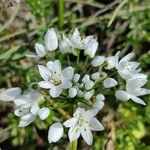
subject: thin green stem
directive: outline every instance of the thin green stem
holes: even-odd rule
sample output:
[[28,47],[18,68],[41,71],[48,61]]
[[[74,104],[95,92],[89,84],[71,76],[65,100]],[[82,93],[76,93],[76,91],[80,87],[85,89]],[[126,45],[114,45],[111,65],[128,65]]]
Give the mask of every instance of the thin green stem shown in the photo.
[[77,67],[79,65],[80,57],[80,52],[78,52],[77,59]]
[[71,65],[70,58],[68,54],[67,56],[68,64]]
[[89,56],[87,56],[85,62],[83,66],[83,68],[85,68],[89,59]]
[[69,150],[77,150],[77,142],[79,141],[76,140],[72,142],[69,144]]
[[58,0],[58,11],[59,25],[59,29],[62,30],[63,29],[64,21],[64,0]]

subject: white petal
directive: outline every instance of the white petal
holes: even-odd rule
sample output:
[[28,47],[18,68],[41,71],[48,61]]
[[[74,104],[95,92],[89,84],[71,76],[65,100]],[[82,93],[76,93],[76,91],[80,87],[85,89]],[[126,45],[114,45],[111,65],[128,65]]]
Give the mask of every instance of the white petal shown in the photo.
[[49,143],[55,142],[54,143],[58,141],[63,135],[64,131],[63,127],[61,123],[54,123],[54,124],[50,126],[48,133],[48,139]]
[[73,82],[77,83],[78,82],[80,78],[80,74],[76,74],[78,73],[74,74],[73,78]]
[[92,61],[92,66],[97,67],[103,64],[105,60],[105,57],[103,56],[96,56]]
[[90,120],[97,115],[98,112],[97,109],[92,109],[88,110],[84,113],[87,120]]
[[41,77],[46,81],[48,81],[49,80],[51,75],[49,71],[46,67],[42,65],[38,65],[38,67]]
[[75,29],[72,36],[70,40],[71,40],[72,46],[72,47],[77,48],[81,48],[82,47],[81,43],[81,39],[80,34],[77,28],[75,28]]
[[58,47],[58,40],[55,32],[53,28],[50,29],[49,28],[45,36],[45,45],[47,49],[47,50],[52,51],[56,50]]
[[26,57],[31,58],[36,58],[34,59],[39,60],[40,58],[40,56],[39,56],[35,53],[30,52],[26,52],[25,55]]
[[84,93],[80,90],[78,90],[78,97],[83,97],[84,95]]
[[70,48],[71,44],[71,43],[69,39],[64,36],[66,35],[63,35],[63,39],[64,40],[60,41],[59,46],[59,48],[62,54],[71,53],[71,46]]
[[41,81],[37,84],[42,88],[46,89],[50,89],[52,85],[50,82],[46,81]]
[[69,80],[72,80],[74,73],[74,68],[70,67],[66,67],[68,68],[63,69],[62,73],[65,78]]
[[20,96],[14,100],[14,104],[17,106],[25,105],[25,104],[29,103],[29,100],[23,95]]
[[71,88],[72,84],[70,81],[66,80],[65,79],[62,83],[62,87],[63,89],[67,89]]
[[78,89],[74,87],[73,87],[69,89],[69,97],[72,98],[73,98],[77,95]]
[[103,81],[103,86],[106,88],[110,88],[116,86],[118,84],[116,80],[112,78],[108,78]]
[[90,58],[93,58],[94,57],[98,47],[98,44],[97,39],[94,39],[94,36],[87,36],[87,37],[83,39],[82,44],[83,42],[82,46],[84,50],[84,54],[90,56]]
[[4,91],[0,93],[0,100],[7,101],[12,101],[16,99],[16,98],[20,96],[22,91],[21,88],[17,87],[15,88],[11,88]]
[[35,46],[35,50],[38,55],[38,56],[43,57],[47,54],[46,53],[44,46],[42,44],[36,43]]
[[105,98],[103,94],[99,94],[96,96],[96,100],[103,101],[105,100]]
[[24,127],[29,125],[32,121],[25,120],[21,120],[19,123],[19,127]]
[[51,61],[48,61],[46,65],[50,72],[53,72],[53,63],[55,62]]
[[57,73],[61,74],[61,64],[59,60],[55,60],[53,63],[53,72],[56,73]]
[[40,109],[38,113],[39,116],[41,120],[45,120],[49,115],[50,113],[50,109],[46,107],[44,107]]
[[68,134],[70,142],[74,141],[78,139],[80,135],[80,127],[78,126],[74,126],[70,128]]
[[127,62],[131,60],[130,59],[134,56],[134,53],[130,53],[124,57],[120,60],[120,62],[127,61]]
[[21,120],[24,120],[29,121],[32,117],[33,115],[30,113],[27,114],[21,117]]
[[35,115],[36,114],[37,114],[40,108],[39,108],[38,104],[35,103],[34,106],[33,104],[30,110],[31,113]]
[[146,104],[143,100],[135,96],[131,96],[132,101],[136,102],[137,103],[141,104],[145,106]]
[[101,110],[104,105],[104,102],[100,100],[98,100],[93,104],[93,108],[99,110],[97,111]]
[[84,95],[84,99],[86,100],[90,100],[93,95],[94,95],[94,91],[92,89],[91,91],[85,92]]
[[91,128],[90,129],[94,131],[100,131],[104,130],[104,128],[102,124],[95,118],[92,118],[89,124]]
[[100,73],[98,72],[96,72],[92,74],[91,77],[92,80],[98,80],[100,76]]
[[136,90],[136,96],[141,96],[150,94],[150,90],[148,89],[142,88],[140,88]]
[[117,90],[119,91],[116,91],[115,95],[117,99],[124,101],[126,101],[130,99],[130,95],[125,91],[121,90]]
[[105,60],[108,64],[107,63],[107,67],[105,67],[105,69],[110,70],[115,67],[116,67],[116,57],[114,56],[110,56],[105,59]]
[[59,86],[52,86],[50,90],[50,95],[54,98],[59,97],[62,92],[62,88]]
[[88,127],[85,126],[84,128],[81,128],[81,134],[83,138],[88,145],[91,145],[93,141],[93,137],[91,131]]
[[73,118],[69,119],[62,124],[66,127],[70,127],[74,126],[77,122],[78,120],[76,118]]
[[87,75],[84,75],[83,79],[82,77],[82,82],[85,83],[89,80],[90,80],[90,76],[86,74]]
[[88,90],[92,89],[94,85],[94,82],[90,80],[89,79],[86,83],[85,81],[85,89]]

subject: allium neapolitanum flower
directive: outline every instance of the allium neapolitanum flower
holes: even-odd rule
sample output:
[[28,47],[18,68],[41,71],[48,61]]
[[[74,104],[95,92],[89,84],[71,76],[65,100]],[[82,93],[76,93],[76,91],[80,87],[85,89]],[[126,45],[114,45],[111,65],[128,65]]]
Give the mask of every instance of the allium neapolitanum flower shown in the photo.
[[35,43],[35,48],[36,54],[31,54],[33,53],[29,54],[26,54],[27,57],[35,57],[39,58],[37,57],[41,58],[43,57],[49,52],[55,51],[58,47],[58,41],[56,33],[54,29],[52,28],[48,29],[48,30],[45,35],[44,41],[44,45],[39,43]]
[[[69,138],[71,142],[77,140],[81,135],[87,144],[91,145],[93,140],[92,131],[100,131],[104,129],[103,125],[95,118],[97,114],[109,100],[110,97],[115,98],[115,95],[118,100],[126,101],[130,99],[135,102],[141,104],[146,105],[144,101],[139,96],[150,94],[150,90],[143,88],[147,81],[147,76],[141,73],[140,72],[139,63],[131,60],[135,54],[131,53],[120,59],[120,52],[118,52],[113,56],[95,56],[99,44],[94,35],[82,36],[76,28],[71,36],[67,36],[63,33],[63,39],[58,39],[53,27],[47,31],[44,40],[44,45],[39,43],[35,43],[36,56],[30,55],[30,56],[44,59],[39,59],[39,64],[46,64],[46,66],[42,65],[38,65],[39,72],[44,81],[38,82],[42,95],[34,90],[29,90],[23,91],[19,88],[12,88],[0,93],[0,100],[5,101],[10,101],[14,102],[15,108],[15,114],[20,117],[20,121],[19,126],[24,127],[28,125],[38,116],[42,121],[47,118],[50,112],[49,106],[57,113],[63,114],[62,116],[53,114],[52,118],[58,121],[51,125],[48,132],[48,139],[49,143],[56,142],[63,136],[64,131],[64,127],[70,128],[68,134]],[[72,55],[77,56],[77,61],[72,60]],[[77,110],[73,113],[73,118],[70,118],[73,109]],[[62,69],[62,65],[70,67]],[[56,54],[54,54],[56,49],[58,49]],[[93,58],[91,63],[89,58]],[[62,124],[61,120],[64,120],[64,124]],[[49,93],[45,89],[49,89]],[[87,112],[84,108],[88,109]],[[85,57],[82,57],[84,53]],[[31,89],[30,83],[29,86]]]
[[59,60],[55,60],[53,63],[53,61],[49,61],[47,64],[47,67],[40,65],[38,65],[39,70],[41,77],[45,80],[40,82],[39,81],[39,85],[41,88],[50,89],[50,92],[49,92],[52,97],[55,98],[57,97],[62,93],[63,89],[69,89],[72,85],[71,81],[73,77],[74,73],[74,69],[71,67],[66,67],[66,68],[62,70],[61,65]]
[[126,91],[122,90],[120,90],[116,91],[116,94],[115,94],[117,98],[118,99],[124,101],[126,101],[130,99],[135,102],[141,104],[146,105],[146,103],[140,98],[137,96],[141,96],[145,95],[150,94],[150,90],[143,88],[141,87],[144,86],[146,84],[147,80],[147,76],[142,74],[139,74],[127,80],[126,89]]
[[15,115],[16,115],[21,118],[19,125],[20,127],[24,127],[30,124],[36,117],[37,116],[39,116],[41,120],[43,120],[47,118],[50,112],[50,110],[49,109],[45,107],[41,108],[39,107],[39,103],[41,103],[42,102],[44,98],[40,93],[33,91],[24,91],[22,95],[22,89],[18,87],[16,88],[11,88],[1,93],[0,94],[0,99],[4,101],[10,101],[14,102],[15,106]]
[[92,109],[85,111],[85,109],[81,108],[77,108],[77,109],[74,114],[73,117],[74,118],[69,119],[66,121],[65,121],[63,125],[66,127],[70,128],[68,134],[69,138],[71,142],[77,140],[81,134],[82,138],[83,137],[87,144],[91,145],[93,141],[92,130],[95,131],[100,131],[104,129],[103,125],[98,121],[95,117],[98,112],[96,109]]

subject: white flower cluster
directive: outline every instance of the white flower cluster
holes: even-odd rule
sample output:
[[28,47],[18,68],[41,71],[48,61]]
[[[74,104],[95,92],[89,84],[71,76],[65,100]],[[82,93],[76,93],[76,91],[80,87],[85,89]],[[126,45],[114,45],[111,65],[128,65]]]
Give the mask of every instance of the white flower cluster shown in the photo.
[[[131,60],[134,54],[130,53],[121,59],[119,59],[120,53],[119,51],[113,56],[106,57],[104,56],[95,56],[98,46],[97,39],[92,36],[81,37],[77,28],[69,38],[64,35],[62,39],[58,42],[58,37],[54,29],[52,28],[47,31],[44,40],[44,44],[36,43],[35,48],[36,54],[27,54],[28,57],[34,57],[39,59],[38,69],[42,79],[43,80],[38,82],[39,87],[51,98],[55,101],[60,99],[63,101],[72,100],[72,106],[70,106],[70,111],[76,109],[72,118],[64,121],[64,123],[57,122],[51,125],[48,132],[48,137],[49,143],[58,141],[63,135],[64,131],[64,127],[69,128],[68,135],[70,142],[77,140],[81,135],[87,144],[91,145],[93,141],[92,131],[100,131],[104,129],[103,125],[95,117],[105,104],[105,97],[110,94],[106,92],[110,89],[117,100],[126,101],[130,99],[137,103],[146,105],[144,101],[139,96],[150,94],[150,90],[143,88],[147,81],[147,76],[141,73],[140,72],[139,63]],[[29,125],[38,115],[41,120],[46,119],[50,113],[50,109],[46,107],[39,108],[44,101],[44,96],[37,92],[31,90],[22,92],[21,88],[12,88],[0,93],[0,99],[4,101],[13,101],[15,105],[15,115],[19,116],[21,120],[18,126],[23,127]],[[90,63],[82,60],[77,65],[73,62],[63,69],[62,64],[67,64],[66,58],[64,61],[58,56],[77,56],[79,61],[80,53],[82,53],[88,58],[93,58]],[[58,48],[57,58],[51,57],[50,62],[48,56],[52,55]],[[90,66],[91,70],[86,66]],[[70,112],[68,108],[68,113]]]

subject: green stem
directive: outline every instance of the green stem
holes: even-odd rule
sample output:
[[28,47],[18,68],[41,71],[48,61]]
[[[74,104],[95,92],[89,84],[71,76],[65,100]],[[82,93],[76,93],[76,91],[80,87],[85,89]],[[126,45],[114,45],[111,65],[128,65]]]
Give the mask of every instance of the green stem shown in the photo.
[[88,55],[83,66],[83,68],[85,68],[87,64],[89,57]]
[[78,52],[77,59],[77,67],[79,65],[80,57],[80,52]]
[[77,140],[74,141],[69,144],[69,150],[77,150]]
[[63,29],[64,21],[64,0],[58,0],[58,11],[59,25],[59,29],[62,30]]

